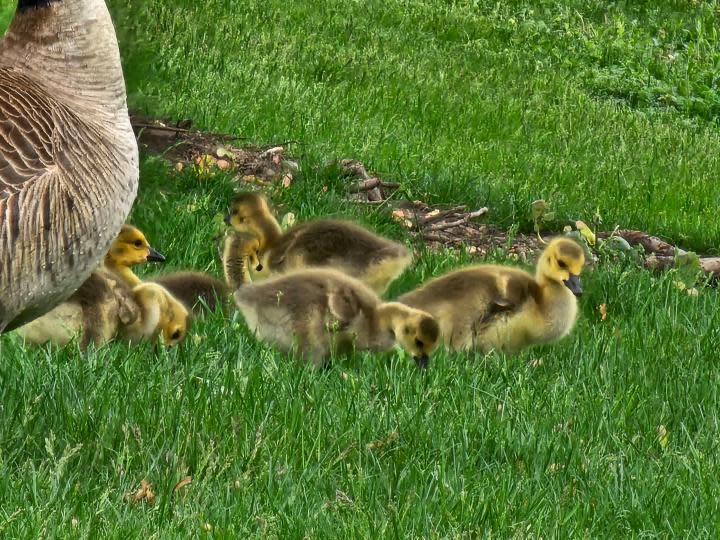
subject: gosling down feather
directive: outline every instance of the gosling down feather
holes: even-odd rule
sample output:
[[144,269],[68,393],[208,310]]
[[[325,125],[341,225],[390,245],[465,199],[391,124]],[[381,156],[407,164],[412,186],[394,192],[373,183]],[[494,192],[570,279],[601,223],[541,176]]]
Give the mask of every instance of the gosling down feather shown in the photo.
[[124,82],[114,28],[104,0],[19,0],[17,11],[7,32],[0,43],[0,331],[12,329],[47,312],[74,292],[98,265],[127,216],[136,194],[138,179],[138,149],[128,116]]
[[417,289],[398,298],[399,302],[426,311],[434,316],[439,323],[444,344],[454,350],[480,349],[487,352],[492,349],[512,353],[533,345],[560,340],[572,330],[577,316],[577,297],[583,293],[579,275],[584,264],[584,251],[577,243],[565,238],[556,238],[546,247],[537,264],[535,277],[520,269],[495,265],[477,265],[455,271],[431,280]]
[[435,320],[427,313],[396,302],[382,302],[375,292],[358,280],[334,270],[317,268],[299,270],[272,277],[264,281],[243,286],[234,293],[235,300],[249,327],[259,339],[269,342],[287,351],[295,349],[307,360],[319,367],[332,352],[346,353],[353,348],[385,352],[398,344],[414,357],[419,366],[425,367],[439,340],[439,328]]
[[402,273],[411,261],[411,254],[405,246],[387,239],[347,221],[328,219],[313,220],[296,225],[283,233],[265,198],[258,193],[243,193],[236,196],[231,205],[230,213],[225,219],[235,230],[255,234],[259,240],[259,251],[262,255],[260,267],[265,270],[263,276],[309,267],[332,267],[358,279],[381,295],[392,281]]
[[51,342],[57,345],[65,345],[75,336],[80,336],[80,346],[83,351],[91,341],[98,346],[113,339],[121,327],[135,321],[139,316],[140,310],[133,297],[132,288],[140,283],[140,279],[134,274],[131,267],[148,261],[163,262],[165,258],[150,246],[144,235],[138,228],[125,224],[113,241],[102,266],[92,273],[86,281],[66,300],[47,313],[18,328],[16,332],[28,342],[36,344]]

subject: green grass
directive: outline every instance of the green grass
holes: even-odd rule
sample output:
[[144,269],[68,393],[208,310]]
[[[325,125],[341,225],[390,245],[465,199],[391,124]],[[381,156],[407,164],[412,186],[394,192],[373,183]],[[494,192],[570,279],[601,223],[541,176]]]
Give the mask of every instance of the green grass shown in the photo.
[[[675,287],[675,275],[654,276],[630,266],[610,264],[586,273],[579,325],[569,339],[516,356],[438,354],[425,374],[400,354],[362,355],[320,374],[255,341],[237,315],[226,321],[218,314],[197,322],[187,341],[173,351],[114,344],[82,356],[73,345],[59,351],[26,348],[11,334],[0,341],[0,537],[195,537],[204,535],[231,538],[420,537],[716,537],[718,532],[720,390],[718,291],[705,286],[695,298]],[[529,201],[544,196],[558,213],[557,228],[568,218],[589,219],[598,208],[609,230],[616,224],[662,233],[695,249],[712,250],[719,240],[717,83],[711,79],[719,50],[712,24],[716,2],[605,3],[578,0],[527,2],[222,2],[111,1],[120,35],[132,105],[154,114],[194,118],[200,127],[233,132],[262,144],[296,138],[304,172],[291,189],[273,192],[273,200],[302,219],[329,214],[348,215],[396,239],[405,234],[388,216],[344,204],[339,182],[317,167],[330,157],[354,157],[402,183],[408,197],[491,207],[494,222],[529,229]],[[219,273],[212,218],[224,209],[235,185],[224,175],[201,181],[189,171],[178,175],[154,158],[144,157],[141,190],[131,219],[169,259],[165,269],[196,268]],[[464,254],[429,253],[418,246],[418,263],[389,291],[392,296],[469,259]],[[154,483],[159,496],[153,507],[126,503],[123,497],[144,479]],[[657,48],[678,54],[671,66],[651,65]],[[187,474],[194,482],[174,497],[172,487]],[[601,322],[597,306],[607,304],[608,318]],[[667,429],[668,439],[658,439],[659,425]]]

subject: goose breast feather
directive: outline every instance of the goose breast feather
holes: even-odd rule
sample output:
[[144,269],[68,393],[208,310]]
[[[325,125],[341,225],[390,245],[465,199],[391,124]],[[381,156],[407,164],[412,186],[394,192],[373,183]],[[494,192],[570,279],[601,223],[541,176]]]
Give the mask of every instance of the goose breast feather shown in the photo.
[[57,101],[32,80],[10,68],[0,66],[0,329],[11,329],[46,312],[73,292],[96,266],[128,214],[137,186],[137,147],[130,144],[120,145],[106,126],[83,119],[69,107]]

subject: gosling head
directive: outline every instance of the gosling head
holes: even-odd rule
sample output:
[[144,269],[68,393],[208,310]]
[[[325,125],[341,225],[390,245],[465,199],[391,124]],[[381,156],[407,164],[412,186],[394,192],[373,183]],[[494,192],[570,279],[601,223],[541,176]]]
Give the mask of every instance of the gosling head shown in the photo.
[[167,306],[164,315],[161,319],[160,325],[163,337],[164,344],[168,346],[174,346],[181,342],[187,334],[189,319],[189,313],[183,304],[173,297],[170,293],[166,292],[167,298]]
[[187,308],[162,286],[155,283],[142,283],[134,288],[135,298],[148,313],[156,313],[150,318],[154,334],[162,333],[163,341],[167,346],[174,346],[184,339],[187,333],[189,314]]
[[266,219],[275,219],[266,198],[261,194],[253,192],[245,192],[236,195],[231,203],[229,213],[225,217],[225,223],[231,226],[237,231],[252,232],[256,234],[262,233],[259,229],[259,223]]
[[537,277],[548,280],[562,283],[577,297],[581,296],[583,292],[580,276],[585,260],[584,250],[579,244],[567,238],[554,238],[545,249],[538,262],[537,269]]
[[412,355],[417,365],[423,369],[428,366],[429,358],[438,345],[440,338],[440,327],[436,320],[428,313],[395,302],[385,303],[385,315],[389,315],[390,332],[395,341],[406,351]]
[[113,242],[105,258],[105,263],[114,266],[130,267],[145,262],[164,262],[165,258],[163,255],[150,246],[144,234],[137,228],[127,224],[122,226],[120,232]]

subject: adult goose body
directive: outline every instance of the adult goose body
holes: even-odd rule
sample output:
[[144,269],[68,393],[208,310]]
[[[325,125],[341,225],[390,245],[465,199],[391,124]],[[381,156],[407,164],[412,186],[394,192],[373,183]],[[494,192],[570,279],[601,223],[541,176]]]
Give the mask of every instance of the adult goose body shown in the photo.
[[98,265],[127,217],[136,194],[138,181],[138,149],[128,116],[124,81],[114,27],[104,0],[19,0],[17,11],[0,45],[0,332],[17,327],[47,312],[74,292]]

